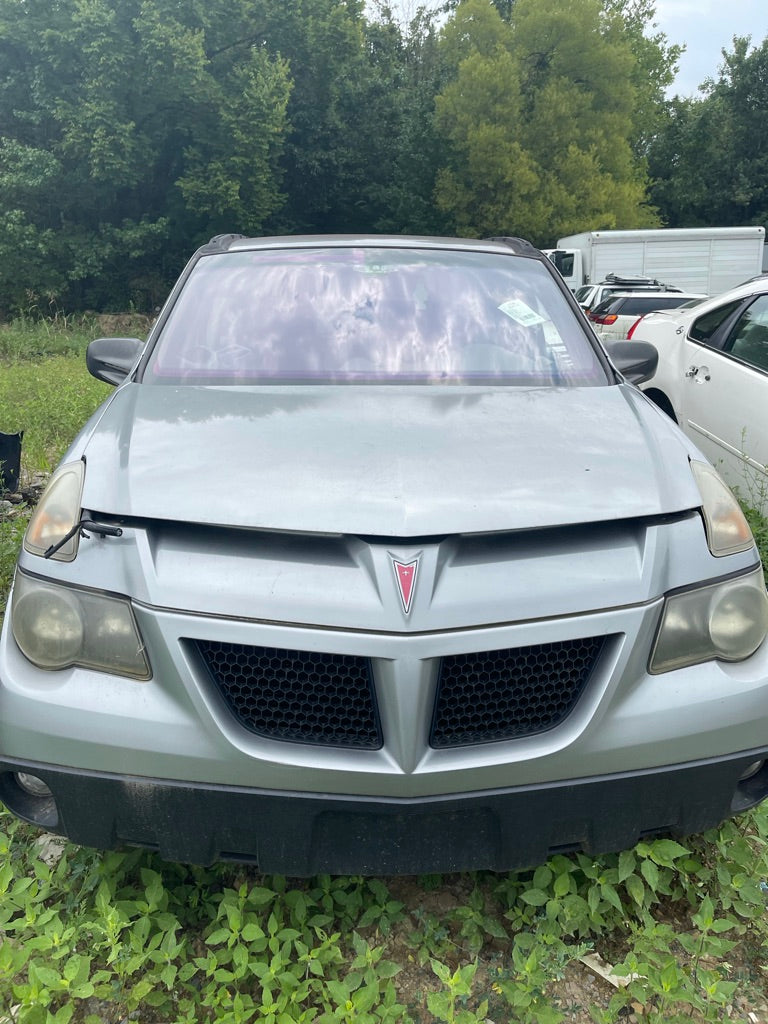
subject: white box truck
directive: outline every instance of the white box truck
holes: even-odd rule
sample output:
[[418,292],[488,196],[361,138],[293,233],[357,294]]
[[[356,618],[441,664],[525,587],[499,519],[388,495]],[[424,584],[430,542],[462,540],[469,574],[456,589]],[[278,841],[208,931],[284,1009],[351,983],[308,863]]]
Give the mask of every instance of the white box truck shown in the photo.
[[574,291],[583,285],[601,283],[610,274],[620,278],[646,277],[686,291],[716,295],[762,272],[765,237],[765,227],[748,226],[744,227],[665,229],[586,232],[558,239],[557,248],[544,250]]

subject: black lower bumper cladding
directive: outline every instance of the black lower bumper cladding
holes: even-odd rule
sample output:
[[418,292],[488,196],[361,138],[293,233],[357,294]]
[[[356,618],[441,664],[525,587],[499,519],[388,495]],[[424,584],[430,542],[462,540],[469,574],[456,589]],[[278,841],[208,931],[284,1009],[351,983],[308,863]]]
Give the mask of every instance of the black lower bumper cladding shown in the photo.
[[[83,771],[0,758],[0,798],[15,815],[82,845],[105,849],[134,845],[155,849],[166,860],[204,864],[227,859],[254,864],[263,872],[305,877],[320,873],[381,875],[480,870],[506,871],[539,865],[555,853],[583,850],[591,855],[628,848],[645,836],[669,833],[679,836],[702,831],[768,797],[768,765],[755,766],[768,758],[768,747],[721,758],[650,770],[483,792],[414,799],[346,797],[178,782]],[[53,796],[35,796],[18,783],[18,773],[33,775],[45,782]]]

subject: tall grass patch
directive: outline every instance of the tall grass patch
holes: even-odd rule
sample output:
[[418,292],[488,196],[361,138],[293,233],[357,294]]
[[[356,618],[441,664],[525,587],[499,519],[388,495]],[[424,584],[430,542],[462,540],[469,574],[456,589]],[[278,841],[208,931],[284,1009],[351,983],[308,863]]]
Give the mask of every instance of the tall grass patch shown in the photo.
[[137,314],[85,314],[66,316],[57,312],[54,316],[46,318],[20,316],[7,323],[0,323],[0,361],[5,362],[41,359],[59,355],[83,356],[89,342],[102,335],[127,335],[145,338],[151,325],[150,318]]
[[0,363],[0,430],[11,433],[24,431],[22,451],[22,472],[26,477],[38,470],[49,470],[54,467],[82,425],[113,389],[89,376],[82,354],[50,357],[39,361],[29,360]]

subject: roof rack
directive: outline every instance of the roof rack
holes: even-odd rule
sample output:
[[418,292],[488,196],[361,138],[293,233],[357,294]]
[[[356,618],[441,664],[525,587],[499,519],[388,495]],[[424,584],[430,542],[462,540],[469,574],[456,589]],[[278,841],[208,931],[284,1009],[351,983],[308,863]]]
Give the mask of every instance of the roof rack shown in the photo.
[[608,284],[628,288],[647,288],[662,291],[667,291],[678,292],[682,290],[674,286],[667,285],[655,279],[639,276],[623,276],[612,273],[608,273],[600,284]]
[[225,234],[219,234],[214,236],[200,248],[200,252],[220,252],[227,251],[234,242],[248,237],[242,234],[230,233]]
[[514,236],[492,236],[483,240],[505,244],[512,248],[518,255],[527,255],[542,258],[542,254],[530,241]]

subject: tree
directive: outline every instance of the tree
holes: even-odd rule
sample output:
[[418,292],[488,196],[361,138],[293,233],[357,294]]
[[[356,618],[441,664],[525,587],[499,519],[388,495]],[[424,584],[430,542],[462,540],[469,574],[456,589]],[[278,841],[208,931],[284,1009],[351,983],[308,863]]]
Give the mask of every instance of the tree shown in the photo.
[[[387,5],[379,5],[379,19],[369,24],[366,34],[374,79],[378,86],[380,103],[366,103],[366,122],[374,127],[376,146],[368,163],[370,177],[368,190],[377,214],[372,225],[376,230],[417,234],[443,234],[449,229],[448,222],[433,202],[437,171],[444,157],[445,142],[437,130],[435,120],[435,95],[440,91],[445,75],[435,24],[436,12],[424,6],[419,7],[405,27]],[[374,119],[372,111],[386,109],[386,118]]]
[[654,137],[664,117],[667,90],[674,80],[679,60],[684,48],[669,42],[665,34],[656,30],[654,0],[603,0],[604,14],[607,28],[606,37],[609,41],[614,33],[623,44],[628,44],[635,59],[631,69],[631,82],[635,95],[632,113],[633,124],[630,139],[635,156],[646,158],[650,140]]
[[367,18],[362,0],[34,0],[0,0],[0,311],[55,302],[71,307],[153,306],[162,299],[192,248],[215,233],[386,231],[420,233],[522,233],[543,244],[573,229],[654,224],[645,196],[648,137],[652,130],[656,155],[665,145],[655,118],[678,51],[652,30],[652,0],[417,0],[374,0],[375,14]]
[[[266,3],[269,13],[266,32],[271,48],[288,60],[293,86],[287,113],[288,123],[282,166],[287,203],[270,221],[270,227],[276,231],[335,232],[370,228],[372,216],[367,192],[369,168],[367,160],[373,145],[372,132],[379,115],[371,66],[366,54],[364,31],[365,25],[363,0],[283,0],[279,3]],[[374,104],[369,112],[366,103]]]
[[588,228],[633,227],[656,224],[655,214],[646,206],[644,167],[634,157],[630,141],[635,91],[631,80],[636,61],[628,41],[618,35],[614,19],[605,20],[599,0],[575,0],[566,8],[557,0],[516,0],[508,24],[488,0],[464,0],[444,30],[442,44],[448,61],[455,67],[455,77],[437,98],[437,122],[452,144],[450,160],[440,173],[436,194],[437,204],[453,216],[458,230],[471,233],[521,234],[541,244],[550,244],[558,235]]
[[73,0],[0,0],[0,263],[13,267],[13,277],[0,278],[0,305],[18,307],[56,297],[72,306],[157,302],[194,241],[235,224],[255,232],[281,202],[279,160],[285,129],[290,82],[287,64],[263,45],[266,0],[218,0],[180,5],[173,0],[89,0],[88,4]]
[[723,60],[718,79],[704,82],[701,99],[672,101],[666,121],[649,148],[649,164],[653,182],[651,193],[667,223],[674,226],[765,224],[768,220],[768,127],[764,116],[768,100],[768,37],[758,46],[751,49],[749,37],[734,37],[732,51],[723,50]]

